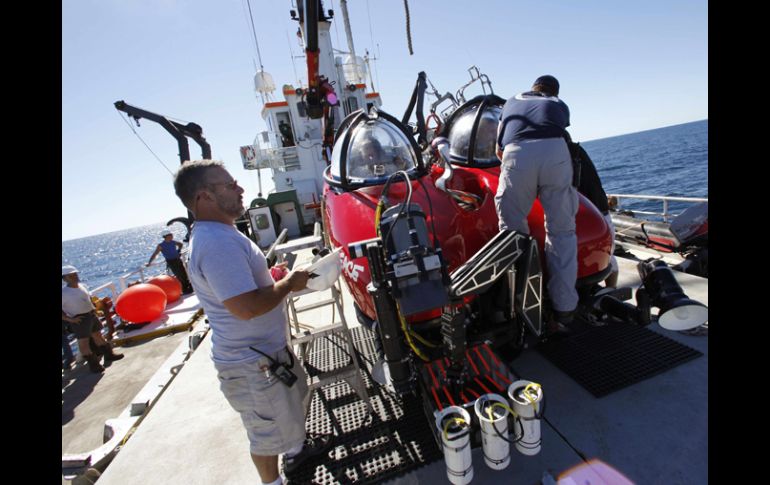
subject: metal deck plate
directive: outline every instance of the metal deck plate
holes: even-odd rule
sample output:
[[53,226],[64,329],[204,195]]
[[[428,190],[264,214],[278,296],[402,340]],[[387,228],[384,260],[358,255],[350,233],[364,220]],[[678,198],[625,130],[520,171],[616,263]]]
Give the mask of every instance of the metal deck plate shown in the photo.
[[655,332],[628,323],[613,323],[602,327],[592,327],[562,340],[547,342],[537,347],[538,351],[560,369],[596,397],[600,397],[661,373],[704,354]]
[[[376,413],[370,417],[364,403],[346,382],[331,383],[322,387],[314,394],[306,421],[307,434],[334,434],[333,447],[326,453],[309,459],[286,477],[293,483],[318,484],[377,483],[403,474],[442,458],[424,413],[421,400],[415,396],[397,397],[373,382],[370,373],[374,358],[373,334],[364,328],[358,327],[351,329],[355,347],[362,358],[361,365],[370,401]],[[350,358],[343,350],[344,340],[336,335],[315,340],[308,355],[309,364],[323,372],[347,365]]]

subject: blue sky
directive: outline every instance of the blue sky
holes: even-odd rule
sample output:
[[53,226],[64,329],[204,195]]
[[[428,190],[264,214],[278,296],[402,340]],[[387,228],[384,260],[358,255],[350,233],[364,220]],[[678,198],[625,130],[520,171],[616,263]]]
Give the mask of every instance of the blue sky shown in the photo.
[[[561,98],[570,106],[573,139],[584,141],[708,118],[708,8],[706,0],[650,0],[643,2],[593,1],[500,1],[410,0],[409,5],[414,56],[408,55],[403,0],[349,0],[348,4],[357,54],[367,50],[378,57],[373,80],[384,101],[382,108],[400,118],[407,105],[418,72],[424,70],[439,92],[454,91],[469,79],[467,69],[473,64],[490,77],[495,93],[506,98],[529,88],[535,78],[548,72],[561,81]],[[201,124],[215,159],[221,160],[245,189],[248,202],[258,193],[256,172],[242,170],[238,149],[266,128],[260,115],[261,105],[253,90],[254,63],[258,63],[245,0],[71,0],[62,3],[62,241],[167,220],[187,213],[173,192],[171,176],[131,131],[112,104],[118,100],[176,119]],[[301,53],[295,37],[297,26],[289,17],[290,0],[250,0],[263,64],[278,86],[306,78],[303,58],[291,62],[288,36],[294,56]],[[176,143],[158,124],[144,120],[136,131],[172,172],[180,165]],[[333,21],[332,38],[336,48],[346,48],[338,0],[325,0],[324,9],[335,9],[339,22]],[[273,186],[263,170],[263,190]],[[199,147],[191,141],[191,155],[199,157]]]

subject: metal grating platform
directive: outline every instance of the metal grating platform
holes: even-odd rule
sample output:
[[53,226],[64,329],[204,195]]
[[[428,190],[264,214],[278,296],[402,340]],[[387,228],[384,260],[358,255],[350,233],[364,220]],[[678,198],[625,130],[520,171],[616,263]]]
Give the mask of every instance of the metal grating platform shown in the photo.
[[[370,370],[374,360],[373,333],[358,326],[350,331],[359,354],[369,400],[375,411],[374,415],[370,416],[364,403],[346,382],[331,383],[322,387],[314,394],[306,422],[306,429],[309,434],[334,434],[334,447],[326,454],[309,459],[287,477],[292,483],[317,484],[377,483],[400,475],[442,458],[424,413],[421,400],[414,396],[399,397],[389,393],[371,380]],[[313,341],[308,360],[311,367],[324,372],[347,365],[350,358],[343,349],[343,338],[333,335]]]
[[592,327],[562,340],[548,342],[536,347],[540,353],[596,397],[600,397],[661,373],[704,354],[652,331],[628,323],[614,323],[603,327]]

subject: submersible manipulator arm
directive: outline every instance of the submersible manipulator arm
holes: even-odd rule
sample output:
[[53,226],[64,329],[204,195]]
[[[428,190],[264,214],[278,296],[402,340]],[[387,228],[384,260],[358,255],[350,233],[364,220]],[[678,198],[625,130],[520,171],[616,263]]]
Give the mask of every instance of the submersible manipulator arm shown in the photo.
[[[159,124],[176,139],[179,147],[180,164],[191,159],[187,137],[192,138],[201,148],[203,159],[211,159],[211,150],[210,146],[203,136],[202,129],[200,125],[191,122],[185,125],[169,120],[165,116],[154,113],[129,105],[125,101],[121,100],[114,103],[116,109],[124,112],[136,120],[137,126],[140,119],[144,118]],[[190,226],[194,218],[191,212],[188,209],[188,222],[182,221],[178,218],[168,222],[179,221],[185,223],[188,229],[188,235]]]

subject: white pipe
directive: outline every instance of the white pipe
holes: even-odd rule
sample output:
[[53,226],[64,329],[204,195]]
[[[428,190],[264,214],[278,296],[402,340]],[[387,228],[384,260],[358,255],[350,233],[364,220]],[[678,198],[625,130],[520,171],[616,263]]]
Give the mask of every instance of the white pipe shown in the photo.
[[[470,439],[470,425],[471,421],[469,413],[460,406],[449,406],[436,414],[435,424],[442,439],[442,445],[447,471],[447,475],[450,482],[455,485],[467,485],[473,478],[473,472]],[[458,418],[463,421],[450,424],[445,432],[448,422]]]
[[516,450],[525,455],[534,456],[540,452],[541,444],[540,419],[535,418],[536,414],[540,412],[543,396],[542,388],[538,385],[535,392],[531,387],[529,393],[532,399],[528,399],[524,392],[526,387],[533,381],[525,380],[519,380],[512,383],[508,389],[508,398],[510,399],[513,409],[517,415],[516,420],[522,431],[522,435],[515,445]]
[[[499,435],[508,437],[508,425],[507,421],[508,411],[508,402],[502,397],[496,394],[486,394],[479,397],[476,401],[474,409],[480,423],[484,458],[485,463],[493,470],[503,470],[510,464],[510,447],[508,442]],[[499,403],[504,406],[495,406],[491,409],[492,417],[490,420],[490,408],[495,403]]]

